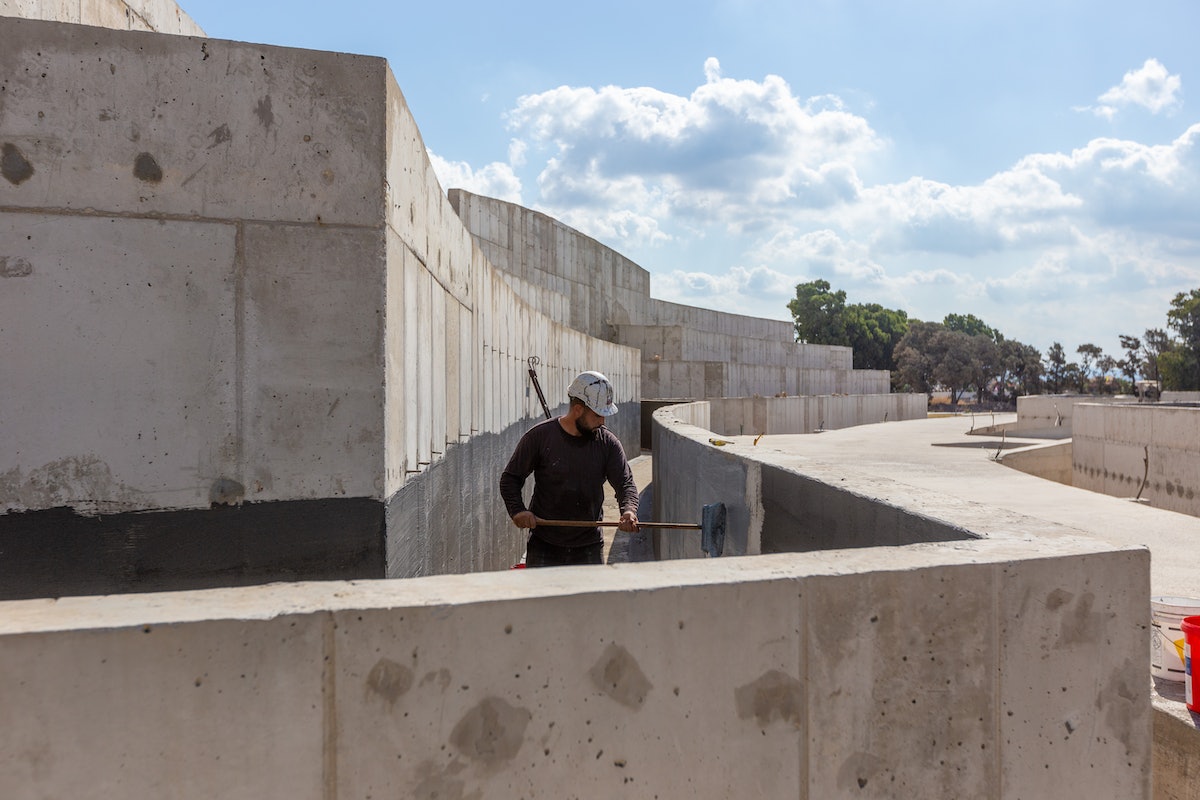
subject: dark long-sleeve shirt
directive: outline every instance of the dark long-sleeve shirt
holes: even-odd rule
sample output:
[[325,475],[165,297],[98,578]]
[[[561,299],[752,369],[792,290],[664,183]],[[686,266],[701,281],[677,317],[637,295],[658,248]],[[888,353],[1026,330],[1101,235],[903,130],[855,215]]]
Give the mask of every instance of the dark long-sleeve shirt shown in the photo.
[[[500,478],[500,490],[510,517],[528,509],[541,519],[583,520],[596,521],[601,519],[604,497],[603,484],[607,481],[613,488],[621,513],[638,511],[638,497],[636,485],[619,439],[604,426],[589,434],[573,436],[565,431],[556,418],[538,424],[525,433],[515,449]],[[587,546],[603,540],[599,527],[583,528],[539,525],[533,533],[545,542],[562,546]],[[534,475],[534,489],[529,508],[525,507],[521,491],[530,473]]]

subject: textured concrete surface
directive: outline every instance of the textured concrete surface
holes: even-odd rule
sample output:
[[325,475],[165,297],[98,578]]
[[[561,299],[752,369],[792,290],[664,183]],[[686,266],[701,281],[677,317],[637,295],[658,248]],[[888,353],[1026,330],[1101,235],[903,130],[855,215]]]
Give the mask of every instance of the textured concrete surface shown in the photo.
[[203,36],[204,32],[179,5],[171,0],[0,0],[0,15],[60,22],[76,23],[107,28],[149,31],[172,34]]
[[[537,356],[548,402],[560,408],[571,376],[595,368],[612,377],[623,413],[610,424],[633,456],[639,449],[640,353],[563,325],[519,297],[473,242],[436,181],[417,127],[384,61],[374,58],[0,16],[0,145],[4,150],[0,195],[0,330],[11,345],[0,358],[0,370],[23,380],[0,382],[0,401],[13,446],[0,449],[0,531],[42,521],[47,553],[64,546],[52,508],[68,508],[80,514],[150,512],[105,539],[128,555],[128,575],[166,567],[178,514],[227,506],[351,499],[386,507],[386,575],[405,576],[499,568],[511,564],[521,548],[499,501],[495,481],[520,433],[541,415],[527,375],[527,358]],[[236,548],[215,559],[209,586],[263,576],[342,574],[333,564],[291,564],[283,574],[244,560]],[[283,560],[293,531],[279,518],[278,528],[257,517],[255,542],[276,542]]]
[[1050,548],[983,540],[969,549],[960,544],[652,564],[513,571],[392,581],[293,584],[169,594],[0,603],[0,704],[23,724],[0,727],[0,794],[6,797],[89,796],[98,787],[124,795],[235,798],[616,796],[658,797],[1148,797],[1149,717],[1145,690],[1124,686],[1129,650],[1146,646],[1145,629],[1118,625],[1147,581],[1145,552],[1071,543]]
[[890,374],[879,370],[852,370],[852,352],[848,347],[796,344],[791,323],[668,303],[649,297],[649,274],[645,269],[595,240],[544,214],[496,199],[478,196],[460,189],[450,189],[449,200],[480,247],[517,294],[565,325],[639,350],[642,356],[641,385],[643,398],[701,398],[843,393],[878,394],[890,391]]
[[[758,472],[766,501],[757,509],[751,496],[744,504],[747,529],[741,538],[751,543],[768,541],[773,517],[785,519],[791,531],[809,531],[801,549],[894,544],[902,537],[932,540],[947,534],[962,537],[1014,538],[1042,545],[1062,535],[1083,536],[1118,548],[1143,547],[1150,551],[1151,584],[1136,602],[1128,626],[1148,625],[1150,595],[1197,596],[1196,566],[1185,556],[1200,533],[1199,519],[1057,483],[1004,467],[1004,458],[1027,447],[1069,447],[1069,443],[1046,442],[1041,426],[1031,428],[1032,439],[1012,434],[1017,422],[1013,415],[987,415],[988,428],[970,417],[953,417],[841,430],[806,436],[765,436],[755,445],[753,436],[730,436],[723,447],[705,446],[708,434],[692,426],[705,423],[705,403],[663,410],[688,421],[669,423],[684,450],[674,459],[675,467],[659,470],[658,461],[671,458],[671,447],[655,439],[656,497],[668,496],[730,470],[729,460],[743,461],[745,474]],[[1185,709],[1181,685],[1159,680],[1152,696],[1154,711],[1155,797],[1189,797],[1196,780],[1194,752],[1200,745],[1200,716]],[[1128,679],[1145,684],[1149,681],[1149,650],[1128,654],[1136,669]],[[727,490],[731,497],[754,482],[739,478]],[[675,554],[692,557],[700,555],[694,547]],[[1097,597],[1110,590],[1107,583],[1093,591]],[[1119,582],[1110,591],[1126,592],[1128,585]]]
[[1200,517],[1200,405],[1177,405],[1161,402],[1129,405],[1082,404],[1075,409],[1072,442],[1073,486],[1122,498],[1138,497],[1149,506]]

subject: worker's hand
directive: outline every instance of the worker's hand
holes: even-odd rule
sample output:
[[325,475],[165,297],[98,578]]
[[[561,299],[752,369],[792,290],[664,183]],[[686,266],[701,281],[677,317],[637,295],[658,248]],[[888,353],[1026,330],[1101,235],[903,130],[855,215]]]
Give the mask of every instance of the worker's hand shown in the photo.
[[640,530],[636,514],[632,512],[623,513],[617,526],[619,530],[627,532],[636,532]]
[[512,517],[513,522],[518,528],[527,529],[532,529],[536,527],[537,523],[537,517],[530,511],[526,510],[518,513]]

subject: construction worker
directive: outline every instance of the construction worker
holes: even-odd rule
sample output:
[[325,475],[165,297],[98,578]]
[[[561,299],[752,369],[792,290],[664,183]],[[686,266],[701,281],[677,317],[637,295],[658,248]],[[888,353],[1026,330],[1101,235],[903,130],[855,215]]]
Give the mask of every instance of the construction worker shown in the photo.
[[[637,531],[638,491],[619,439],[605,427],[605,419],[618,412],[611,383],[602,373],[591,371],[580,373],[568,387],[569,409],[564,415],[538,423],[522,436],[500,478],[500,492],[515,526],[529,530],[525,566],[534,567],[602,563],[603,541],[599,526],[572,527],[541,524],[542,520],[600,521],[604,498],[603,484],[606,480],[613,489],[621,512],[618,529],[629,532]],[[529,509],[524,505],[522,490],[529,474],[534,474],[534,488]]]

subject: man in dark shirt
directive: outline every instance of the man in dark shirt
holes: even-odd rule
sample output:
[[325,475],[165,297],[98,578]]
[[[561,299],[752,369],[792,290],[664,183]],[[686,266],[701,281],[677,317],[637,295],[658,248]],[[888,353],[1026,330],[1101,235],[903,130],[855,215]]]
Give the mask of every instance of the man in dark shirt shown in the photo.
[[[604,426],[605,418],[617,412],[610,381],[599,372],[583,372],[569,386],[570,407],[565,415],[539,423],[523,435],[500,478],[500,488],[508,513],[518,527],[530,530],[525,565],[531,567],[602,563],[603,541],[599,526],[575,527],[542,525],[540,520],[563,520],[600,521],[603,510],[603,485],[606,480],[613,488],[621,513],[618,529],[637,532],[638,491],[619,439]],[[527,510],[522,497],[524,482],[532,472],[535,480],[531,503]]]

